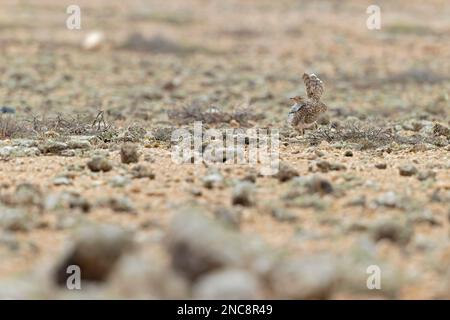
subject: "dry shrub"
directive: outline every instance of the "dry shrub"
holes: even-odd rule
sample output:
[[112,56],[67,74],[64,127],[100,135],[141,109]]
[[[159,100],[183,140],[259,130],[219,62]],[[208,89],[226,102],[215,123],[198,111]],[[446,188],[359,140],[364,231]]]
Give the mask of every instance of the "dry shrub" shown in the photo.
[[26,126],[21,122],[17,120],[15,116],[7,115],[2,115],[4,114],[0,115],[0,139],[8,139],[21,136],[26,135],[28,131]]
[[310,143],[314,145],[318,144],[322,141],[326,141],[330,143],[337,142],[346,142],[359,144],[362,149],[371,149],[387,145],[394,142],[401,145],[415,145],[425,143],[432,144],[440,146],[440,143],[433,134],[426,136],[420,134],[416,134],[411,136],[403,136],[398,134],[390,127],[385,124],[379,124],[376,126],[363,123],[353,123],[342,126],[334,127],[333,125],[319,128],[318,130],[309,134],[307,138]]
[[348,142],[360,144],[364,148],[370,149],[368,148],[376,147],[388,144],[395,140],[395,136],[392,132],[392,129],[383,127],[375,127],[356,124],[351,124],[346,126],[335,128],[331,126],[322,127],[308,136],[309,141],[313,144],[317,144],[324,140],[328,142]]
[[94,135],[111,130],[112,126],[111,124],[107,124],[104,118],[104,114],[101,110],[96,116],[79,114],[71,116],[64,116],[60,114],[53,117],[40,117],[42,118],[35,117],[30,121],[32,129],[36,134],[42,134],[48,131],[54,131],[63,136],[72,135]]
[[237,122],[242,126],[248,126],[248,121],[255,121],[263,118],[263,115],[254,113],[249,107],[237,109],[230,113],[224,111],[217,107],[211,106],[207,107],[198,103],[192,103],[192,104],[173,110],[168,111],[168,115],[170,119],[181,125],[192,123],[194,121],[200,121],[206,124],[211,124],[228,123],[233,120]]

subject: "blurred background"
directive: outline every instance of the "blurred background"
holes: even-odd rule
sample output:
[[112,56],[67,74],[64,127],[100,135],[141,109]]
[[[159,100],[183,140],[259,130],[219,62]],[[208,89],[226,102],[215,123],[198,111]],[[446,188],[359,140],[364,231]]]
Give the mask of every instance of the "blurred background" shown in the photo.
[[[450,74],[450,5],[446,0],[416,1],[376,1],[381,10],[381,30],[370,30],[366,27],[367,9],[374,1],[307,1],[293,0],[271,1],[267,0],[249,1],[179,0],[156,1],[146,0],[110,1],[2,0],[0,6],[0,100],[3,105],[10,105],[23,115],[59,112],[73,112],[105,110],[112,120],[120,121],[130,118],[134,121],[168,122],[167,111],[177,105],[200,101],[229,109],[241,105],[251,105],[260,112],[266,112],[264,123],[270,125],[283,120],[288,109],[290,96],[304,93],[300,75],[304,72],[314,72],[324,80],[327,87],[324,98],[334,114],[370,115],[395,117],[410,112],[419,113],[428,112],[441,118],[448,116],[448,94]],[[74,4],[81,8],[81,30],[66,29],[67,7]]]

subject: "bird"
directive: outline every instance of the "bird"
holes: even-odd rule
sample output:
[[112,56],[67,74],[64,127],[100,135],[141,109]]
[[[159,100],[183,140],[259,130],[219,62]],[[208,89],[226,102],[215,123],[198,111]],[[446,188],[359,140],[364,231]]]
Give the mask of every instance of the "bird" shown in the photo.
[[299,131],[303,135],[305,129],[313,127],[317,128],[316,120],[317,120],[320,114],[326,112],[327,106],[322,102],[320,100],[324,90],[323,82],[314,74],[310,74],[304,73],[302,77],[306,86],[307,98],[300,96],[296,96],[290,99],[294,101],[294,103],[288,115],[288,123]]

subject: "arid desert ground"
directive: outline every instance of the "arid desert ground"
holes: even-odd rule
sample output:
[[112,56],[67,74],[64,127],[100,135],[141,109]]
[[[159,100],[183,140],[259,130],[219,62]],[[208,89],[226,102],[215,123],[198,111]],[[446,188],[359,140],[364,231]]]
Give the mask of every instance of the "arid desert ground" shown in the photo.
[[[450,6],[448,1],[362,1],[226,0],[111,1],[1,0],[0,13],[0,298],[38,299],[105,298],[200,299],[234,298],[239,299],[450,299]],[[245,136],[247,129],[266,129],[279,133],[279,173],[263,176],[259,164],[234,164],[232,159],[220,157],[220,163],[177,163],[171,158],[177,142],[172,140],[173,130],[184,129],[191,133],[195,122],[202,121],[203,129],[234,130]],[[318,120],[318,127],[301,135],[285,123],[293,95],[305,95],[302,73],[315,73],[326,84],[322,100],[329,108]],[[81,30],[66,27],[67,6],[75,4],[81,9]],[[381,29],[367,29],[367,7],[375,4],[381,8]],[[248,151],[254,136],[245,138],[244,152]],[[195,152],[201,155],[211,142],[205,142]]]

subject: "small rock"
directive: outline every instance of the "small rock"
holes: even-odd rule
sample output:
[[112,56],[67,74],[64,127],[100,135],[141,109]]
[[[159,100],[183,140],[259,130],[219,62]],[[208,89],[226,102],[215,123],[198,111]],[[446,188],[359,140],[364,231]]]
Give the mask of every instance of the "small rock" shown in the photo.
[[139,161],[139,157],[138,150],[136,146],[137,145],[127,143],[127,144],[122,145],[120,152],[121,158],[122,163],[127,164],[132,163],[136,163]]
[[396,193],[392,191],[389,191],[379,196],[375,201],[377,205],[392,208],[399,207],[399,201],[398,197]]
[[281,261],[274,269],[271,275],[270,281],[275,294],[278,299],[326,299],[331,296],[337,277],[336,266],[334,260],[330,256],[320,255],[317,256],[307,256],[300,258],[291,258]]
[[203,184],[205,188],[211,189],[215,187],[218,187],[223,186],[224,181],[224,177],[221,175],[219,171],[216,170],[212,170],[208,172],[206,176],[203,177]]
[[56,222],[54,226],[56,230],[74,229],[76,227],[81,225],[82,221],[81,217],[79,215],[67,214],[61,213],[63,214],[59,214],[56,216],[57,218]]
[[418,170],[417,169],[415,166],[408,164],[409,165],[404,165],[400,167],[399,168],[399,172],[401,176],[411,176],[416,174]]
[[221,207],[214,211],[214,214],[217,220],[223,224],[230,227],[234,229],[239,229],[240,222],[241,218],[241,213],[238,211],[234,210],[230,208]]
[[278,207],[273,207],[275,208],[271,208],[270,212],[272,216],[273,217],[277,220],[281,222],[293,222],[298,220],[298,217],[290,212],[285,210],[285,209]]
[[32,215],[19,208],[0,208],[0,227],[5,230],[10,231],[28,231],[35,226],[34,220]]
[[257,175],[253,173],[250,173],[246,175],[242,180],[243,181],[247,181],[252,183],[256,183],[257,177]]
[[10,146],[5,146],[0,148],[0,157],[5,157],[5,158],[10,156],[13,153],[14,147]]
[[128,197],[122,196],[124,197],[114,197],[109,199],[108,203],[112,210],[116,212],[123,212],[134,213],[135,211],[134,207],[131,201]]
[[100,156],[94,156],[87,164],[88,168],[93,172],[97,172],[101,171],[106,172],[110,171],[112,168],[112,166],[110,162],[107,158]]
[[78,266],[81,270],[81,281],[105,281],[122,255],[132,247],[132,238],[130,233],[117,226],[107,225],[101,225],[99,226],[90,226],[84,227],[77,231],[73,244],[62,257],[61,262],[57,264],[54,276],[56,283],[65,287],[67,278],[71,275],[67,273],[67,268],[72,265]]
[[188,192],[192,195],[198,197],[200,197],[203,193],[201,189],[194,187],[192,187],[188,189]]
[[429,150],[429,148],[426,144],[420,143],[421,144],[417,144],[413,146],[410,150],[410,152],[423,152]]
[[248,271],[237,269],[226,269],[213,272],[206,275],[199,279],[193,286],[193,299],[230,300],[251,300],[261,298],[261,293],[263,292],[263,288],[258,277]]
[[322,160],[316,162],[316,166],[319,171],[324,173],[328,172],[331,168],[331,165],[328,161]]
[[428,210],[422,210],[424,211],[417,212],[413,214],[409,217],[410,221],[414,222],[415,223],[426,223],[432,226],[441,226],[442,224],[433,214],[433,213]]
[[243,181],[245,182],[240,182],[233,188],[232,197],[232,204],[234,205],[251,206],[254,204],[254,186],[251,182]]
[[385,169],[387,168],[387,164],[385,163],[377,163],[376,165],[375,163],[375,168],[380,169]]
[[75,157],[76,155],[76,154],[75,150],[69,149],[67,149],[62,151],[58,154],[61,156],[66,157]]
[[325,178],[319,176],[313,175],[306,180],[306,186],[308,190],[309,193],[318,193],[323,195],[333,193],[334,189],[331,183]]
[[349,200],[346,204],[346,206],[358,206],[365,207],[366,203],[366,196],[364,195],[359,195]]
[[38,148],[43,154],[47,154],[49,153],[54,154],[58,154],[62,152],[64,150],[68,149],[68,145],[66,143],[55,141],[48,141],[44,143],[39,145],[38,144]]
[[155,177],[155,175],[152,169],[148,166],[138,164],[140,165],[135,165],[131,170],[131,174],[133,179],[139,179],[143,178],[154,179]]
[[12,204],[17,205],[26,206],[30,206],[43,207],[43,194],[39,186],[35,184],[27,183],[20,183],[16,188],[14,193],[12,197]]
[[80,149],[87,150],[91,148],[91,144],[88,140],[84,140],[78,139],[80,140],[71,140],[67,142],[69,149]]
[[167,244],[167,248],[171,258],[171,262],[174,269],[188,279],[192,281],[212,271],[229,267],[238,267],[251,266],[255,272],[263,273],[268,272],[274,260],[268,248],[257,239],[247,237],[210,219],[205,216],[205,212],[199,208],[189,207],[176,214],[168,231]]
[[349,157],[353,157],[353,152],[351,150],[347,150],[346,152],[345,150],[344,156]]
[[72,181],[68,178],[64,176],[59,176],[61,177],[56,177],[53,179],[53,183],[55,186],[64,185],[71,185],[72,183]]
[[289,165],[285,163],[280,163],[279,169],[278,173],[273,176],[281,182],[285,182],[297,176],[299,176],[299,174],[297,170],[293,168]]
[[335,171],[337,171],[346,170],[346,166],[340,163],[331,163],[329,169]]
[[429,179],[435,179],[436,177],[436,172],[435,172],[431,170],[427,170],[423,171],[420,171],[417,176],[417,179],[421,181],[423,181]]
[[0,246],[6,246],[9,250],[14,251],[18,250],[20,247],[20,242],[17,238],[13,232],[9,232],[8,231],[0,233]]
[[78,193],[72,191],[68,192],[69,191],[64,191],[57,194],[51,194],[46,198],[45,205],[45,210],[68,209],[79,209],[85,213],[89,212],[91,208],[91,204],[83,197]]
[[405,245],[409,242],[411,238],[413,233],[412,228],[408,225],[399,223],[399,222],[391,220],[382,221],[377,223],[374,227],[372,231],[373,240],[378,241],[383,239],[387,239],[393,242],[398,244]]
[[84,39],[82,43],[82,48],[86,50],[96,50],[100,48],[103,44],[105,40],[105,36],[103,32],[99,31],[93,31],[89,33],[88,33]]
[[128,177],[118,175],[120,176],[114,176],[109,182],[112,187],[121,188],[129,184],[131,181]]
[[166,265],[158,255],[146,251],[141,253],[125,255],[117,264],[113,272],[109,277],[108,286],[108,292],[113,292],[115,296],[124,297],[128,299],[185,299],[189,298],[189,283],[182,277],[174,271],[166,266]]

